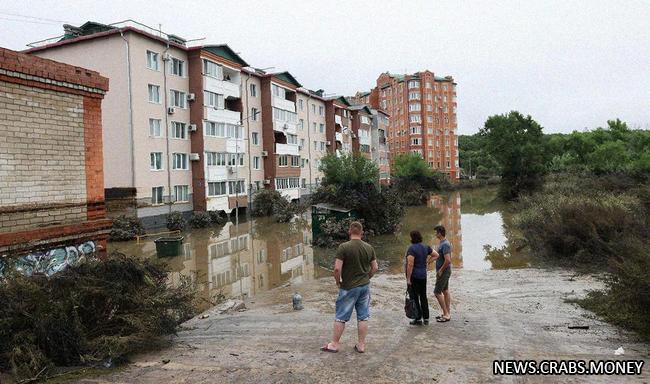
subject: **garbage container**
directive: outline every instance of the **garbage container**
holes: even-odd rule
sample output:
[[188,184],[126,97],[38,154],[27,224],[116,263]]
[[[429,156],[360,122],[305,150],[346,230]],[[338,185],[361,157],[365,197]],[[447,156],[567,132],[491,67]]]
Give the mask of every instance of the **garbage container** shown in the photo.
[[157,256],[160,257],[172,257],[177,256],[182,254],[182,244],[184,237],[182,236],[178,236],[176,237],[162,237],[155,240]]

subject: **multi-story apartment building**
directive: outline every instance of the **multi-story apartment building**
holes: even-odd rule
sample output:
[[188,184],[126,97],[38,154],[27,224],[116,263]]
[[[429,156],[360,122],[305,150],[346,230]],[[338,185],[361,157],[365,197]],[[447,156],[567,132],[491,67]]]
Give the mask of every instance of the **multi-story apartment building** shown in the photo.
[[111,87],[104,100],[102,117],[104,148],[104,179],[108,212],[135,214],[148,226],[160,225],[164,214],[174,211],[189,212],[193,210],[192,172],[191,167],[190,114],[188,56],[184,40],[174,35],[165,35],[141,25],[130,23],[111,26],[89,22],[79,27],[64,26],[65,35],[39,44],[25,52],[38,56],[92,69],[109,78]]
[[371,151],[373,161],[378,165],[379,169],[380,183],[385,184],[390,183],[390,153],[387,144],[387,134],[389,126],[389,115],[383,111],[375,109],[370,109],[372,114],[372,127],[371,136],[372,144]]
[[356,97],[359,102],[369,103],[374,108],[383,110],[390,114],[388,133],[388,145],[392,158],[400,153],[411,152],[419,153],[433,169],[446,174],[453,180],[459,179],[460,175],[458,162],[456,102],[456,84],[451,76],[441,77],[436,76],[430,71],[426,70],[415,74],[398,75],[387,73],[381,74],[371,92],[357,93]]
[[139,216],[147,227],[164,225],[165,215],[173,211],[185,212],[215,210],[228,212],[251,205],[253,192],[262,188],[279,190],[287,199],[293,200],[311,192],[321,181],[320,159],[328,153],[337,154],[359,152],[372,159],[373,113],[368,107],[353,107],[345,97],[324,97],[324,90],[313,91],[303,87],[290,72],[269,73],[252,67],[226,45],[206,45],[189,47],[184,39],[131,21],[108,25],[88,22],[79,27],[64,26],[65,35],[32,44],[27,53],[95,70],[111,79],[111,88],[106,96],[103,107],[105,184],[108,211],[111,215],[130,214]]

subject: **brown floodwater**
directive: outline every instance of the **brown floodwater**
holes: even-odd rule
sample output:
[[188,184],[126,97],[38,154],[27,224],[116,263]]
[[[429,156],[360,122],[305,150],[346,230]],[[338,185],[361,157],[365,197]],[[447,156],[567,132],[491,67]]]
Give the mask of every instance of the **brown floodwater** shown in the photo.
[[[202,308],[208,307],[223,297],[228,298],[254,297],[257,293],[287,284],[308,281],[330,274],[334,250],[311,247],[312,234],[308,217],[289,223],[276,223],[268,218],[259,218],[235,224],[229,221],[223,228],[189,230],[184,233],[183,255],[164,259],[171,269],[170,283],[177,284],[183,279],[190,279],[196,286],[200,294]],[[434,227],[440,223],[447,228],[447,237],[453,245],[452,260],[454,267],[477,270],[526,266],[528,262],[506,253],[508,240],[504,222],[503,206],[496,200],[496,188],[482,188],[472,190],[432,195],[427,205],[408,208],[399,230],[395,234],[373,237],[370,242],[376,249],[381,269],[391,273],[401,273],[403,269],[404,253],[409,243],[409,232],[414,229],[421,231],[427,243],[435,247]],[[157,258],[153,237],[139,242],[109,243],[109,250],[146,258]]]

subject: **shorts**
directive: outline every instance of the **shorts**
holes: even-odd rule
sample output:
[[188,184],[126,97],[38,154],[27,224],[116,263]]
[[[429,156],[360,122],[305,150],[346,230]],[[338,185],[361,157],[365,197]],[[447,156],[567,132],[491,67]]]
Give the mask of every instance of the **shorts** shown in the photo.
[[451,270],[448,266],[443,272],[441,276],[436,278],[436,280],[434,290],[434,294],[440,294],[444,291],[448,290],[449,286],[449,281],[451,273]]
[[341,322],[345,322],[349,321],[354,308],[356,311],[357,321],[366,321],[370,316],[369,308],[370,300],[370,295],[369,284],[359,286],[349,290],[339,289],[338,296],[336,302],[336,310],[335,321]]

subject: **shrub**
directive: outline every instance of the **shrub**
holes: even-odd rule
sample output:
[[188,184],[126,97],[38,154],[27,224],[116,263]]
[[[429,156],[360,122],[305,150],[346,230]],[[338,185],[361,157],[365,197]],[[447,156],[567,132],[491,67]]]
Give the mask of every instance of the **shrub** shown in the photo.
[[16,379],[35,377],[42,369],[54,365],[67,366],[97,363],[109,359],[117,359],[130,353],[144,350],[163,342],[161,336],[175,333],[178,324],[194,314],[194,292],[188,282],[184,282],[177,288],[172,288],[168,285],[166,268],[135,258],[127,257],[121,254],[113,254],[105,261],[93,260],[78,266],[69,268],[49,278],[28,277],[18,274],[0,284],[0,368],[4,371],[11,370]]
[[211,223],[214,225],[220,226],[225,225],[228,221],[229,219],[227,215],[220,211],[209,211],[207,212],[210,218]]
[[205,212],[194,212],[189,222],[190,226],[193,228],[204,228],[208,227],[213,224],[212,223],[211,217],[209,213]]
[[[349,217],[340,221],[330,218],[321,224],[321,235],[313,241],[314,245],[322,247],[334,247],[345,241],[349,240],[349,235],[348,233],[351,222],[358,220]],[[364,220],[359,220],[364,225]],[[364,226],[364,233],[366,229]]]
[[252,212],[253,216],[273,216],[274,220],[278,222],[289,222],[296,214],[300,206],[296,203],[290,203],[280,192],[273,190],[261,190],[256,193],[253,199],[254,203],[253,211]]
[[145,232],[140,219],[136,217],[119,216],[121,217],[113,219],[113,226],[109,235],[111,241],[126,241],[134,239],[138,235],[144,234]]
[[186,227],[187,223],[181,212],[175,211],[167,215],[167,222],[166,227],[171,231],[182,230]]

